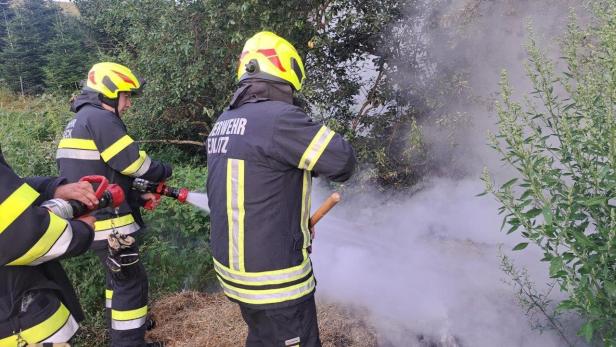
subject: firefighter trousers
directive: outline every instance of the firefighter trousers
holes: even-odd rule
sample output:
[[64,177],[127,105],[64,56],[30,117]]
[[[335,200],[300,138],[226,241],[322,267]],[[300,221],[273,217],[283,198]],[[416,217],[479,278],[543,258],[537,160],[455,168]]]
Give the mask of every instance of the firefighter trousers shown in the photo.
[[118,274],[111,272],[105,263],[109,251],[105,248],[103,249],[94,249],[104,268],[106,273],[106,288],[105,292],[106,312],[108,327],[110,331],[111,347],[138,347],[145,346],[146,321],[148,312],[148,280],[145,268],[141,261],[133,265],[126,267]]
[[240,304],[240,308],[243,318],[247,324],[249,329],[248,336],[246,340],[246,347],[321,347],[317,318],[317,314],[314,296],[311,296],[309,299],[289,307],[274,309],[257,309],[246,307]]

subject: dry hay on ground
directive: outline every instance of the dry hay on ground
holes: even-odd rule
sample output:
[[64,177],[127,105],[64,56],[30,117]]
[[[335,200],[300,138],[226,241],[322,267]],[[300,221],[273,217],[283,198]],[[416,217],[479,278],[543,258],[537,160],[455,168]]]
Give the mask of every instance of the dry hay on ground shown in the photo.
[[[163,341],[170,347],[214,347],[243,346],[248,331],[242,318],[237,304],[231,303],[222,293],[212,294],[193,292],[185,292],[163,298],[154,304],[152,312],[157,324],[156,328],[147,334],[150,340]],[[348,312],[333,304],[317,303],[321,338],[324,347],[373,347],[377,345],[375,332],[361,320],[350,316]]]

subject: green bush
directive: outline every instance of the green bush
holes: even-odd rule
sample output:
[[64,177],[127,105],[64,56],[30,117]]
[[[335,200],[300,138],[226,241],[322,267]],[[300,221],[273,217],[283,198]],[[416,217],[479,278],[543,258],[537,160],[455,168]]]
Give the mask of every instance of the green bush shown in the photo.
[[612,200],[616,191],[616,19],[616,0],[596,2],[597,21],[592,27],[580,28],[573,19],[563,43],[565,71],[557,72],[556,63],[547,58],[534,41],[530,42],[528,50],[530,58],[528,71],[534,90],[524,106],[512,100],[512,90],[504,75],[502,86],[502,102],[498,106],[498,132],[492,139],[492,145],[509,165],[517,171],[516,177],[497,188],[486,173],[487,190],[494,194],[502,205],[501,212],[506,214],[503,226],[508,225],[508,233],[519,233],[527,241],[516,246],[513,250],[523,250],[530,242],[538,245],[544,252],[543,261],[548,262],[550,277],[554,278],[568,298],[560,303],[558,311],[574,310],[585,318],[585,323],[578,332],[589,341],[600,341],[606,346],[616,346],[616,204]]

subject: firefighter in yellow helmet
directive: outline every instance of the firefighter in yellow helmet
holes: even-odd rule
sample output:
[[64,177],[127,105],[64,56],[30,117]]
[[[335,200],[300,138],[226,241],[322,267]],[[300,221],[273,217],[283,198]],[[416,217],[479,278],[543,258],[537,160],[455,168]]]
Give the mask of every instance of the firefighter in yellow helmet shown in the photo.
[[217,276],[226,296],[238,304],[249,329],[246,345],[250,347],[263,346],[296,346],[309,347],[320,346],[314,295],[316,284],[309,253],[313,234],[309,224],[312,177],[316,175],[338,182],[346,181],[353,172],[356,160],[353,149],[345,139],[324,125],[313,122],[303,110],[294,104],[294,92],[301,90],[305,75],[303,62],[297,51],[288,41],[270,32],[259,32],[247,41],[240,57],[237,77],[239,84],[228,109],[220,115],[207,139],[208,169],[207,188],[211,213],[211,247]]
[[58,147],[56,158],[60,174],[72,181],[78,181],[81,177],[89,175],[101,175],[107,177],[111,183],[117,183],[126,192],[126,200],[117,210],[105,209],[96,212],[95,236],[92,248],[99,257],[106,270],[107,284],[105,295],[111,333],[111,344],[115,347],[121,346],[132,347],[145,346],[144,335],[148,324],[148,283],[146,271],[141,262],[132,263],[117,273],[106,267],[108,254],[107,247],[108,236],[116,232],[125,235],[136,235],[144,226],[139,207],[156,207],[159,198],[152,194],[142,195],[130,189],[135,178],[141,178],[156,182],[164,181],[172,175],[171,166],[151,159],[137,144],[129,134],[121,117],[131,105],[131,96],[140,92],[144,84],[130,69],[122,65],[110,62],[103,62],[94,65],[88,73],[85,85],[79,96],[72,102],[72,110],[76,114],[66,127]]

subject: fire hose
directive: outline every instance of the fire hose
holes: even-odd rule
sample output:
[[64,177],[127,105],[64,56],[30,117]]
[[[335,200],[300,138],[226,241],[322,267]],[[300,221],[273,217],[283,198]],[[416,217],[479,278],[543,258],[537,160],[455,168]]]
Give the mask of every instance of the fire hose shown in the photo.
[[120,186],[116,184],[109,184],[108,180],[103,176],[94,175],[81,178],[79,182],[88,182],[94,185],[98,184],[95,195],[99,201],[98,205],[91,209],[81,202],[76,200],[52,199],[44,202],[41,206],[46,208],[55,214],[65,219],[74,219],[85,215],[95,210],[109,207],[116,208],[121,205],[125,198],[124,192]]
[[[144,193],[151,193],[155,194],[159,196],[165,196],[170,197],[175,199],[181,203],[185,203],[189,193],[188,189],[184,188],[177,188],[171,187],[165,184],[165,182],[154,182],[139,178],[133,180],[132,189]],[[151,210],[153,206],[151,201],[149,201],[145,204],[144,208]]]

